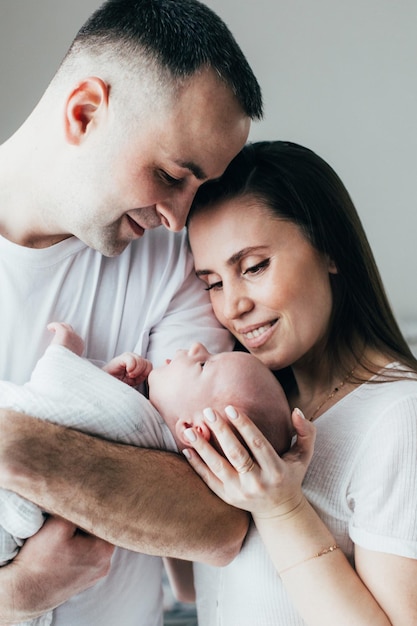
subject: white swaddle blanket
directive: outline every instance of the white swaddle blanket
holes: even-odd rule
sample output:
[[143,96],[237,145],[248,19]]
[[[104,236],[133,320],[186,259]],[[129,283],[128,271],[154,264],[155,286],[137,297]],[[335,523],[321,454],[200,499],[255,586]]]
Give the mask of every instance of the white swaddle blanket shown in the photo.
[[[52,344],[46,351],[35,367],[29,382],[21,386],[8,382],[0,381],[0,406],[22,412],[54,423],[63,425],[111,440],[143,447],[177,450],[173,437],[159,413],[142,394],[62,346]],[[37,506],[12,492],[0,488],[0,565],[4,565],[15,557],[24,540],[36,533],[44,523],[44,516]],[[26,626],[49,626],[52,621],[52,611],[38,618],[19,624]]]

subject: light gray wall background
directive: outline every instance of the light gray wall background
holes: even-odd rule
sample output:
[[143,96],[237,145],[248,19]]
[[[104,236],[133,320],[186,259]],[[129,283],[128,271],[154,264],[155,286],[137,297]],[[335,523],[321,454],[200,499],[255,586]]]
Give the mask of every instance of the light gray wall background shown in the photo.
[[[411,0],[205,0],[223,18],[236,37],[250,62],[262,86],[266,107],[266,118],[252,127],[251,140],[278,138],[299,142],[315,150],[334,167],[346,184],[356,204],[373,248],[391,302],[404,327],[414,333],[413,319],[417,321],[417,289],[415,277],[417,264],[417,1]],[[101,4],[100,0],[0,0],[0,142],[6,139],[21,123],[36,103],[53,74],[78,28],[89,14]]]

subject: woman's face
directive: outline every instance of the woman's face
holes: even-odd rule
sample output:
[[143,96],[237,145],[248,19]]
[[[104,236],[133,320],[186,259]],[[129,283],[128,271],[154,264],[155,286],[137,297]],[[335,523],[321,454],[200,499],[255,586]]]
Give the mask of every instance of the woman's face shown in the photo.
[[334,265],[328,258],[315,250],[303,234],[300,228],[293,223],[277,217],[260,201],[251,197],[245,197],[225,201],[194,216],[189,226],[190,245],[194,256],[196,273],[207,285],[216,317],[252,353],[272,369],[279,369],[313,357],[327,332],[332,308],[332,295],[328,273],[337,273]]

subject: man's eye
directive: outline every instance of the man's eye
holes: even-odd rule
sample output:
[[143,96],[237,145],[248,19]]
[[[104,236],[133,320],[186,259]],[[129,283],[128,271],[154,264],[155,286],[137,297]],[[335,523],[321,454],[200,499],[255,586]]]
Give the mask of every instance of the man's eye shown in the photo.
[[182,183],[182,179],[179,179],[172,176],[165,171],[164,170],[160,170],[160,175],[164,182],[172,186]]

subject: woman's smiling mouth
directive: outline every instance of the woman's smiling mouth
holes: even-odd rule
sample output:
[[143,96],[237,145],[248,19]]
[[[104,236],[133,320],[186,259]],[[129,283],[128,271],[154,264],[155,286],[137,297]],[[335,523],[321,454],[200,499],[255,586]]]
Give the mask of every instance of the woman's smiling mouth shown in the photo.
[[269,322],[256,327],[252,327],[250,330],[246,330],[242,329],[239,333],[244,339],[245,343],[252,348],[258,347],[268,340],[272,333],[275,326],[279,319],[276,319]]

